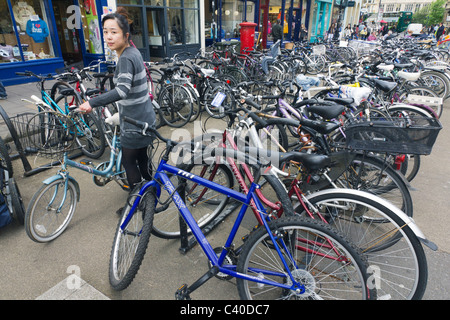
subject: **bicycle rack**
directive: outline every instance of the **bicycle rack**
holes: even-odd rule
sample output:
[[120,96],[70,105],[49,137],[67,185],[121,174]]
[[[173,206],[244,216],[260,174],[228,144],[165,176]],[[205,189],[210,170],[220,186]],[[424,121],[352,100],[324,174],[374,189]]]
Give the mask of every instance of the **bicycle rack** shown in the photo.
[[[54,161],[48,164],[33,168],[30,164],[27,158],[27,154],[31,154],[33,152],[24,148],[20,140],[20,137],[13,122],[1,105],[0,108],[0,113],[11,135],[11,137],[16,147],[17,153],[16,155],[12,155],[11,158],[13,160],[20,158],[22,162],[24,169],[24,176],[28,177],[48,169],[60,163],[59,161]],[[75,154],[69,156],[70,159],[78,157],[82,155],[81,150],[79,153]],[[16,117],[20,117],[28,113],[24,113],[16,116]]]

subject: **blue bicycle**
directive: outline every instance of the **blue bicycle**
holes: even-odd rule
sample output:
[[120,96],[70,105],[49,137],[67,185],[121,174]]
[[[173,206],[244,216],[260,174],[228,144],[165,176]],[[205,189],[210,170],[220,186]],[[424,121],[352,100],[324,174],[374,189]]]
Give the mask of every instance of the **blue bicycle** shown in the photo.
[[[83,101],[79,93],[73,87],[68,87],[60,91],[60,96],[53,100],[45,88],[45,81],[54,79],[53,75],[38,75],[30,71],[16,72],[16,75],[34,77],[39,80],[39,87],[42,97],[30,96],[34,100],[29,102],[37,104],[38,111],[45,111],[52,110],[60,113],[66,116],[70,116],[75,124],[76,133],[75,140],[80,147],[83,154],[91,158],[98,159],[103,155],[106,147],[106,139],[104,133],[103,126],[100,120],[92,114],[70,113],[72,107],[81,105]],[[44,118],[45,112],[41,116],[41,122],[44,124],[50,120]]]
[[[154,215],[163,213],[156,210],[162,190],[166,190],[209,261],[209,271],[190,286],[182,285],[175,293],[176,299],[191,299],[191,293],[212,277],[223,279],[235,276],[240,299],[376,299],[376,292],[369,283],[367,260],[357,248],[330,226],[316,220],[294,215],[292,205],[287,196],[279,198],[285,213],[282,218],[273,218],[266,211],[255,192],[259,187],[258,182],[262,172],[266,172],[268,165],[263,166],[259,160],[239,151],[220,148],[214,149],[208,157],[214,161],[224,161],[224,157],[230,157],[253,166],[256,174],[247,194],[241,193],[168,164],[169,154],[178,143],[163,137],[146,123],[124,117],[124,121],[131,123],[140,128],[143,135],[155,135],[166,144],[166,149],[152,181],[140,183],[131,194],[117,228],[111,252],[109,274],[110,284],[116,290],[123,290],[132,282],[142,262],[148,246]],[[224,245],[216,249],[212,247],[186,205],[183,187],[186,180],[229,197],[242,204],[234,224]],[[263,224],[253,229],[239,249],[239,254],[235,254],[234,240],[248,206],[255,208]],[[176,188],[169,177],[178,176],[180,180]],[[206,155],[199,154],[204,160]]]
[[[48,242],[53,240],[63,233],[69,224],[76,210],[77,204],[80,198],[80,188],[78,182],[69,172],[70,167],[75,168],[92,174],[94,183],[99,186],[103,186],[112,181],[116,181],[123,190],[130,191],[121,160],[122,155],[117,124],[116,124],[112,141],[109,160],[94,167],[90,160],[84,158],[78,162],[69,158],[70,153],[73,148],[79,148],[74,141],[77,130],[72,118],[52,111],[36,113],[30,120],[27,125],[28,136],[32,145],[36,148],[40,155],[53,158],[61,161],[61,166],[56,174],[44,180],[43,184],[33,196],[28,206],[25,216],[25,229],[29,237],[35,242]],[[48,120],[44,123],[41,121],[42,117]],[[72,106],[72,110],[78,106]]]

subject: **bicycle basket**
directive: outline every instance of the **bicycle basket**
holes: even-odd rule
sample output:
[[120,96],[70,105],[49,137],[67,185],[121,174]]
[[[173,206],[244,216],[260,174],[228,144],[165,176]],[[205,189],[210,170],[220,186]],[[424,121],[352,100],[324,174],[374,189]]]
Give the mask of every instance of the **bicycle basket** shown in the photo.
[[75,131],[76,129],[73,121],[69,118],[59,113],[50,111],[46,111],[37,113],[29,119],[26,125],[26,138],[28,141],[28,145],[40,156],[51,158],[60,158],[64,152],[69,152],[74,149]]
[[317,45],[312,48],[314,54],[321,55],[325,54],[326,50],[326,46],[324,45]]
[[392,120],[380,119],[373,119],[370,121],[364,121],[350,124],[345,128],[346,142],[347,147],[351,149],[383,153],[404,154],[411,154],[426,155],[430,154],[439,132],[442,126],[438,119],[434,118],[418,117],[406,117],[402,118],[396,118]]

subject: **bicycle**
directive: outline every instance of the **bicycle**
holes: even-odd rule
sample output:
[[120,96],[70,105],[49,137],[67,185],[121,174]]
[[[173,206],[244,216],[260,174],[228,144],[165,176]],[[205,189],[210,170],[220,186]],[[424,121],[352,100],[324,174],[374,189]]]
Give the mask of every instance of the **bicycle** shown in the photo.
[[[68,168],[75,168],[90,173],[93,177],[94,183],[99,186],[103,186],[114,179],[124,191],[130,191],[121,162],[122,156],[117,126],[115,128],[109,160],[98,165],[94,168],[91,161],[84,159],[79,162],[69,159],[68,154],[77,147],[73,145],[75,126],[69,117],[55,112],[40,112],[30,119],[27,129],[31,136],[35,136],[34,145],[41,155],[59,159],[62,165],[56,174],[45,179],[42,185],[33,196],[28,206],[25,216],[25,228],[28,236],[35,242],[50,242],[62,234],[69,224],[76,210],[77,203],[80,198],[80,186],[74,177],[70,175]],[[43,114],[49,121],[43,123],[39,120]],[[70,114],[74,112],[77,107],[73,106],[70,110]]]
[[[277,159],[281,168],[290,175],[280,177],[288,191],[289,198],[293,199],[297,213],[328,223],[343,233],[368,254],[370,265],[376,265],[383,276],[379,278],[381,285],[378,291],[382,297],[396,299],[418,299],[423,296],[427,281],[427,272],[426,257],[419,241],[429,244],[422,233],[412,224],[412,220],[396,207],[374,195],[357,190],[338,188],[334,182],[334,169],[329,173],[329,164],[344,161],[342,153],[332,155],[330,160],[328,156],[302,153],[278,153],[274,150],[264,151],[255,129],[251,124],[251,119],[258,120],[255,114],[248,112],[248,118],[241,120],[249,127],[251,142],[258,148],[248,149],[250,156],[267,156],[273,165]],[[196,213],[197,220],[202,222],[202,228],[208,229],[209,223],[215,221],[210,216],[218,217],[224,209],[224,204],[228,199],[219,195],[209,188],[188,181],[184,191],[185,202],[189,210]],[[165,211],[154,216],[152,233],[159,237],[170,239],[180,237],[181,233],[175,213]],[[283,187],[277,190],[275,182],[263,181],[257,195],[272,218],[279,218],[284,213],[275,195],[283,194]],[[207,180],[223,184],[223,174],[218,176],[217,171],[227,171],[222,164],[210,164],[194,159],[184,165],[178,167],[189,173],[193,173]],[[236,139],[243,140],[239,133],[225,133],[208,134],[193,140],[195,146],[199,142],[210,144],[200,153],[208,154],[213,149],[228,147],[237,151]],[[245,184],[245,177],[250,182],[254,181],[251,169],[244,163],[238,165],[230,157],[226,161],[229,173],[233,175],[244,193],[248,192],[248,188]],[[317,176],[325,176],[327,186],[331,184],[333,188],[317,191],[318,184],[310,186],[309,182],[319,181]],[[295,173],[284,166],[295,156],[298,169]],[[260,126],[265,127],[282,122],[272,118]],[[241,252],[241,248],[233,249],[233,257],[237,257]],[[251,206],[259,225],[263,225],[253,207]],[[412,276],[404,277],[404,269],[410,270]]]
[[[77,134],[75,138],[83,153],[85,155],[92,158],[98,158],[104,153],[105,147],[105,138],[102,126],[99,120],[94,116],[90,114],[72,114],[74,123],[76,123]],[[66,116],[70,116],[70,108],[74,105],[81,105],[82,101],[80,95],[76,92],[74,88],[66,88],[61,94],[61,100],[54,101],[47,92],[44,86],[45,81],[53,78],[51,74],[42,76],[36,74],[30,71],[23,72],[16,72],[17,75],[33,77],[37,78],[39,81],[39,86],[41,93],[41,98],[32,95],[34,102],[37,106],[39,111],[51,110],[62,114]],[[75,101],[69,101],[63,100],[63,105],[58,104],[65,96],[75,97]],[[41,114],[41,121],[45,124],[46,119],[42,118],[44,114]]]
[[[204,275],[190,286],[182,285],[175,293],[176,299],[190,299],[193,292],[212,277],[226,275],[237,279],[238,293],[242,299],[256,298],[273,299],[330,298],[325,292],[337,298],[374,299],[377,292],[367,286],[366,264],[363,257],[358,254],[358,250],[337,234],[330,227],[312,219],[308,220],[293,216],[271,220],[255,193],[258,186],[258,176],[252,184],[248,194],[242,194],[184,171],[167,163],[170,153],[177,143],[161,136],[156,130],[150,129],[146,123],[124,117],[124,120],[142,128],[142,134],[153,134],[166,143],[166,150],[153,180],[138,187],[134,196],[129,200],[117,228],[111,252],[109,277],[111,286],[116,290],[123,290],[132,282],[143,259],[151,233],[155,204],[163,188],[168,192],[206,255],[211,267]],[[214,250],[191,215],[178,191],[171,182],[167,174],[176,175],[217,191],[237,200],[243,204],[234,225],[226,242],[221,249]],[[264,225],[252,232],[245,242],[236,265],[231,254],[232,243],[247,208],[253,200]],[[236,151],[232,151],[232,155],[260,167],[260,163]],[[255,251],[264,252],[271,256],[271,261],[266,261]],[[226,149],[217,150],[213,156],[226,155]],[[315,272],[310,269],[314,265]],[[286,210],[293,209],[286,206]]]

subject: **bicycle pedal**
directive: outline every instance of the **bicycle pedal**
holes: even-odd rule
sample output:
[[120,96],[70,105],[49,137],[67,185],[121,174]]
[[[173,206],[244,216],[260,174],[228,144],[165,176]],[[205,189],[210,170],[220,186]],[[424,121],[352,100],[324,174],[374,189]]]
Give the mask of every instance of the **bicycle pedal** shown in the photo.
[[189,293],[187,284],[183,284],[180,288],[178,288],[175,294],[175,299],[178,300],[191,300]]
[[80,162],[80,164],[87,165],[93,165],[93,162],[91,160],[87,159],[81,159]]

